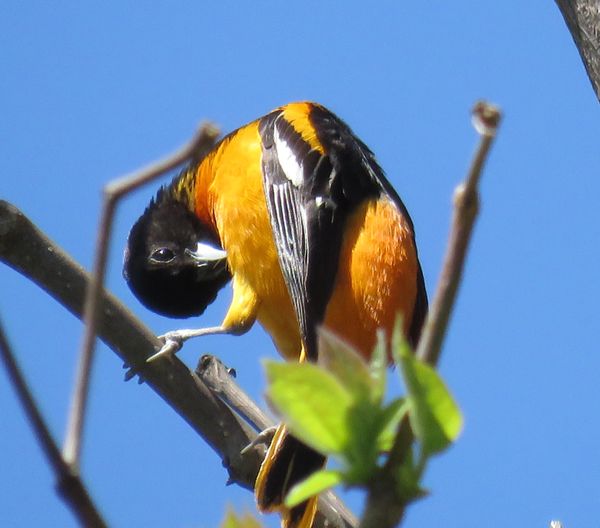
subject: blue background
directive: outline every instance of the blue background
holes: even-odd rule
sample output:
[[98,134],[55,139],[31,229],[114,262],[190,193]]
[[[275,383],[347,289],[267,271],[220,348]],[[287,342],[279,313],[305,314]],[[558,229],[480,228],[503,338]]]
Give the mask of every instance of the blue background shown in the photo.
[[[138,2],[2,2],[0,9],[0,196],[18,205],[57,242],[89,268],[103,184],[168,153],[188,139],[201,119],[212,119],[228,132],[281,104],[296,100],[317,100],[338,113],[373,150],[411,212],[417,231],[420,254],[429,290],[434,291],[447,238],[453,189],[465,174],[476,140],[468,111],[481,96],[502,105],[506,117],[482,181],[482,208],[440,368],[464,411],[467,423],[458,444],[429,466],[425,483],[432,495],[411,507],[404,526],[545,526],[556,517],[568,527],[596,526],[600,515],[598,441],[598,302],[600,130],[598,104],[558,8],[550,1],[462,2],[445,3],[353,2],[254,3]],[[82,474],[103,513],[113,526],[215,527],[227,504],[253,512],[252,494],[225,484],[226,476],[219,460],[171,409],[145,386],[123,382],[121,364],[112,352],[100,345],[95,366]],[[81,329],[80,323],[37,288],[6,267],[0,266],[0,313],[22,365],[57,438],[62,439]],[[0,518],[6,526],[74,526],[74,519],[53,492],[53,478],[0,368]],[[214,352],[237,371],[240,384],[259,399],[265,384],[258,357],[275,357],[270,340],[258,327],[245,336],[207,338],[190,343],[179,356],[192,367],[201,353]],[[157,334],[182,324],[150,314],[132,297],[120,275],[122,250],[128,230],[158,187],[158,182],[128,197],[118,211],[107,283]],[[219,324],[231,294],[225,292],[196,325]],[[362,493],[354,492],[347,499],[357,514],[362,506]]]

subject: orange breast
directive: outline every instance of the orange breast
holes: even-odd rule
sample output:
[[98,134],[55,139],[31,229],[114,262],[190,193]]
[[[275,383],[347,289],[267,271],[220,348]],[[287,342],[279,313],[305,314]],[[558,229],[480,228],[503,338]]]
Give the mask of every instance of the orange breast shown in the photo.
[[349,218],[342,246],[336,283],[325,317],[325,326],[357,348],[365,357],[369,357],[375,343],[377,328],[383,328],[390,336],[398,312],[404,316],[404,332],[408,331],[416,298],[418,264],[410,226],[391,201],[384,197],[363,203]]
[[[250,288],[259,300],[257,319],[271,336],[279,352],[288,359],[297,359],[301,349],[300,333],[295,313],[280,268],[263,189],[261,166],[261,143],[257,121],[238,130],[230,139],[226,140],[202,163],[197,174],[196,197],[196,214],[218,232],[232,272]],[[398,312],[404,314],[405,332],[409,327],[416,296],[418,263],[409,224],[389,199],[383,198],[363,202],[348,218],[342,243],[337,276],[324,321],[324,325],[352,344],[365,356],[369,356],[375,343],[377,328],[384,328],[389,336]]]
[[196,187],[196,204],[206,204],[196,211],[199,216],[212,222],[220,236],[222,245],[228,255],[228,263],[233,273],[243,279],[260,300],[257,319],[272,338],[280,354],[287,358],[298,358],[301,347],[300,332],[293,307],[281,272],[264,194],[261,167],[261,142],[256,121],[236,131],[230,140],[225,140],[210,158],[203,163],[199,173],[199,183]]

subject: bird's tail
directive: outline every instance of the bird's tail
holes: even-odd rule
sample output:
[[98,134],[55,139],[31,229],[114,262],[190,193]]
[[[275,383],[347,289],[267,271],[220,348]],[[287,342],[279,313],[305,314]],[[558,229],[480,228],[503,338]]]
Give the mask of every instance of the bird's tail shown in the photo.
[[290,509],[285,507],[283,503],[286,496],[292,487],[323,466],[326,460],[324,456],[301,442],[288,433],[285,425],[280,425],[277,429],[257,477],[255,487],[255,492],[258,508],[261,512],[279,511],[282,516],[282,528],[311,528],[316,511],[317,497],[312,498]]

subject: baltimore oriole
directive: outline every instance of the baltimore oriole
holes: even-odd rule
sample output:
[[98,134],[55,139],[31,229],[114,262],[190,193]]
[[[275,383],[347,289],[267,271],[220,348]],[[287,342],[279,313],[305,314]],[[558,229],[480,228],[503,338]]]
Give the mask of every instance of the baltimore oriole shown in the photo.
[[[170,333],[168,337],[181,340],[208,333],[243,334],[257,319],[272,338],[279,352],[287,359],[316,361],[317,355],[317,329],[321,324],[353,345],[359,352],[368,357],[375,343],[377,329],[382,328],[390,335],[397,314],[402,312],[405,333],[413,345],[417,342],[427,309],[427,298],[415,241],[413,224],[405,207],[369,150],[338,117],[319,104],[305,102],[288,104],[230,133],[202,160],[192,164],[157,194],[130,232],[123,272],[133,292],[148,308],[167,316],[186,317],[201,314],[231,278],[233,282],[233,299],[221,327]],[[314,499],[289,511],[282,507],[283,498],[293,485],[324,464],[324,457],[286,433],[282,426],[275,435],[254,487],[260,511],[281,510],[285,527],[311,526],[316,504]]]

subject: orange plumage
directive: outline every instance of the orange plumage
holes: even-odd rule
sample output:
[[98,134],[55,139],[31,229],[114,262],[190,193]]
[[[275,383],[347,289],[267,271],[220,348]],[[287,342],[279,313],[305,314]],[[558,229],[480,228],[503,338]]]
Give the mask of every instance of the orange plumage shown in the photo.
[[[183,339],[204,333],[244,333],[257,319],[272,338],[279,352],[287,359],[317,359],[316,332],[321,324],[354,346],[365,358],[371,354],[379,327],[390,335],[398,312],[403,315],[405,334],[415,344],[428,306],[417,252],[412,222],[402,201],[391,187],[369,149],[336,116],[318,104],[302,102],[286,105],[228,135],[202,161],[184,171],[150,206],[131,231],[125,272],[131,287],[145,304],[161,313],[187,316],[201,313],[230,277],[233,283],[233,299],[221,327],[181,335]],[[281,503],[290,486],[324,463],[324,457],[290,436],[283,427],[276,435],[256,482],[257,500],[261,510],[283,510],[284,526],[311,526],[315,500],[288,512]]]

